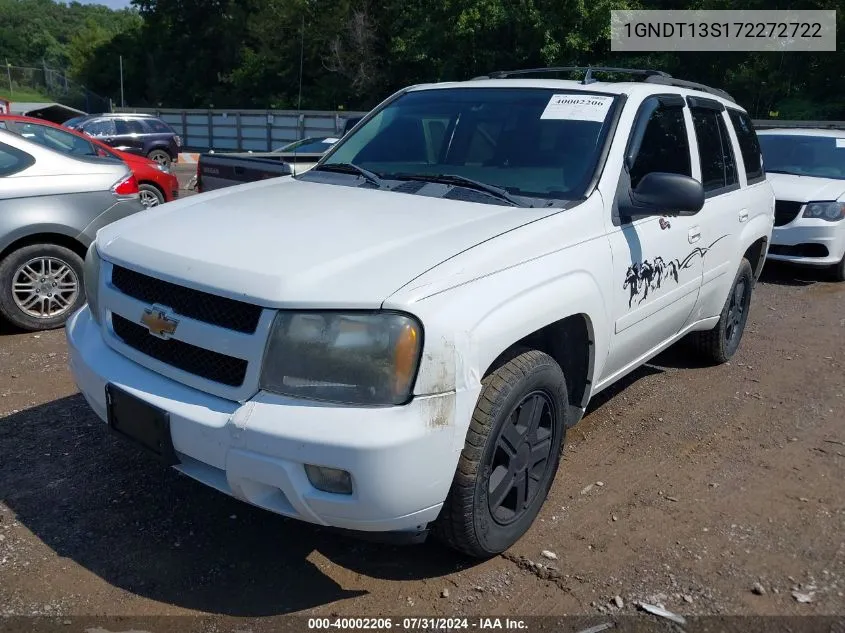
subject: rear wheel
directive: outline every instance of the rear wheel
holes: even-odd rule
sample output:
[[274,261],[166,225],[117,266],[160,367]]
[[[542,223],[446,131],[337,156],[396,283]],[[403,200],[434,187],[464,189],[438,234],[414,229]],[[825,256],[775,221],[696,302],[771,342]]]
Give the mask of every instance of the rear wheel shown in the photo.
[[146,156],[150,159],[162,165],[169,167],[172,161],[171,157],[166,151],[159,149],[154,149]]
[[83,280],[83,262],[81,257],[69,249],[53,244],[35,244],[16,250],[0,263],[0,316],[19,328],[30,331],[47,330],[62,326],[70,315],[85,303]]
[[727,362],[736,352],[739,346],[747,320],[750,306],[752,291],[755,282],[751,265],[747,259],[743,259],[719,319],[715,327],[711,330],[703,332],[695,332],[690,335],[690,341],[698,353],[703,359],[719,364]]
[[155,186],[147,183],[139,184],[139,189],[140,201],[145,208],[149,208],[164,204],[165,200],[163,195],[159,189]]
[[482,381],[483,388],[474,413],[450,492],[434,527],[434,534],[453,548],[474,557],[485,558],[503,552],[521,538],[530,527],[546,499],[558,467],[564,438],[567,397],[566,382],[560,366],[547,354],[534,350],[521,353],[501,366]]

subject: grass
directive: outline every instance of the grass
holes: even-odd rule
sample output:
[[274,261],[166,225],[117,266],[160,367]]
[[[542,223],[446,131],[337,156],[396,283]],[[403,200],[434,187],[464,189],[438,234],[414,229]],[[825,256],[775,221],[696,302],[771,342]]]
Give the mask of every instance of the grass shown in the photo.
[[8,83],[4,88],[2,83],[0,83],[0,96],[7,99],[12,102],[50,102],[55,101],[48,96],[37,89],[26,87],[15,86],[14,91],[10,95],[8,88]]

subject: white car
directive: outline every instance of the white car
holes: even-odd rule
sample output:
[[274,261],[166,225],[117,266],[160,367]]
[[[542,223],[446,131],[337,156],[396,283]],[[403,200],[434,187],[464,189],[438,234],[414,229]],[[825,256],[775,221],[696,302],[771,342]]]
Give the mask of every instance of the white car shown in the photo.
[[546,497],[560,460],[566,429],[580,420],[591,397],[680,339],[692,334],[698,352],[715,363],[728,360],[739,347],[756,275],[763,266],[773,223],[774,195],[762,172],[758,147],[748,114],[724,93],[659,74],[632,70],[646,80],[615,83],[504,76],[407,88],[387,99],[304,175],[241,185],[172,203],[102,230],[86,261],[90,304],[74,316],[67,328],[72,373],[91,407],[112,429],[138,442],[186,475],[261,508],[309,522],[411,541],[423,539],[430,529],[463,553],[484,558],[507,549],[530,527]]
[[845,281],[845,184],[845,130],[781,128],[760,130],[759,135],[767,176],[775,191],[776,203],[775,223],[769,255],[770,259],[811,266],[832,268],[838,281]]

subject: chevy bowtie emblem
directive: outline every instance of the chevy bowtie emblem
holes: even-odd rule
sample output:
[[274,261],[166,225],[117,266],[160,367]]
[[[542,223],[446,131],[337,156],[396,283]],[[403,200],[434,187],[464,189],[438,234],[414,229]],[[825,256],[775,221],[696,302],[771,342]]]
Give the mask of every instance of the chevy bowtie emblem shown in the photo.
[[167,339],[174,334],[177,328],[179,321],[168,316],[168,308],[156,305],[145,309],[140,321],[149,331],[152,335],[163,339]]

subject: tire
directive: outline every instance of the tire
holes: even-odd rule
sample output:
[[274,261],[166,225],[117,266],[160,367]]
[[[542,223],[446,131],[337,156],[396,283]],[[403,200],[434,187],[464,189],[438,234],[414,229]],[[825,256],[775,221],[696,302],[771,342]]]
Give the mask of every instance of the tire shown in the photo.
[[743,259],[716,326],[711,330],[703,332],[695,332],[690,335],[690,341],[698,355],[704,360],[717,364],[725,363],[733,357],[739,347],[748,316],[752,292],[755,282],[751,265],[747,259]]
[[845,256],[841,261],[833,267],[832,271],[834,280],[838,282],[845,282]]
[[[472,418],[466,441],[448,497],[433,527],[433,535],[454,549],[475,558],[488,558],[506,550],[522,537],[532,524],[547,496],[558,467],[564,442],[568,399],[565,378],[560,366],[547,354],[534,350],[521,352],[482,380],[482,390]],[[533,403],[541,413],[532,430],[531,425],[518,423],[520,413],[527,416]],[[537,454],[533,459],[543,459],[532,464],[526,453],[533,447]],[[515,483],[526,481],[522,501]]]
[[171,157],[167,151],[160,149],[154,149],[148,153],[147,157],[152,160],[162,165],[169,167],[172,161]]
[[154,185],[148,183],[144,183],[139,185],[140,200],[144,208],[151,208],[165,203],[165,198],[161,191]]
[[27,331],[40,331],[61,327],[69,317],[85,303],[82,258],[70,249],[52,244],[33,244],[13,252],[0,263],[0,316],[17,327]]

